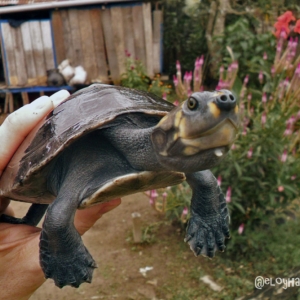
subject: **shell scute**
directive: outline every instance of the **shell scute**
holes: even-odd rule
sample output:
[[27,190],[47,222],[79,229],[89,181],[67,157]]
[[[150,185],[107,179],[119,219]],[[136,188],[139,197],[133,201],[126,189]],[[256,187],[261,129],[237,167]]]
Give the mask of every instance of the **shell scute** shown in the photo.
[[[34,129],[26,138],[13,157],[0,180],[0,193],[13,199],[31,202],[41,203],[40,195],[45,187],[45,182],[40,181],[36,183],[38,175],[45,166],[55,157],[75,140],[86,134],[107,124],[112,121],[118,116],[122,114],[137,112],[148,114],[164,116],[175,106],[154,95],[144,92],[121,87],[99,84],[94,84],[84,89],[80,90],[68,98],[56,108],[43,120]],[[43,196],[52,201],[53,196],[46,194]],[[35,188],[32,187],[33,183],[37,184]]]

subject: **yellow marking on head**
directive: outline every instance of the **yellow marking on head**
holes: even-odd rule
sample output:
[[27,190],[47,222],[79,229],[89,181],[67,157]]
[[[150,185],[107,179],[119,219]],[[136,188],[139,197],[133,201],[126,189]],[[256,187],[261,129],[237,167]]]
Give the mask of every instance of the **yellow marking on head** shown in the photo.
[[237,105],[234,110],[235,113],[238,114],[239,109]]
[[188,146],[184,148],[183,153],[184,155],[188,156],[193,155],[199,152],[199,149],[197,148],[192,147]]
[[175,116],[174,124],[175,128],[178,128],[182,117],[182,112],[181,110],[177,112]]
[[186,138],[186,131],[188,128],[187,129],[186,118],[184,117],[182,117],[179,125],[179,136],[185,138]]
[[211,102],[209,103],[208,104],[209,108],[212,115],[216,118],[218,118],[221,112],[220,110],[215,103]]

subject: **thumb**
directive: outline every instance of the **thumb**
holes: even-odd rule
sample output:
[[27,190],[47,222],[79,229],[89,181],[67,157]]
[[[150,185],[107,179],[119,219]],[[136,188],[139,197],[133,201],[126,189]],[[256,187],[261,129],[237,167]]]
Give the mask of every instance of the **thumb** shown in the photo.
[[111,201],[106,203],[101,203],[97,205],[87,208],[83,210],[78,210],[76,213],[74,223],[76,228],[80,235],[82,235],[93,226],[96,221],[104,214],[110,211],[115,208],[121,204],[121,199],[115,199]]

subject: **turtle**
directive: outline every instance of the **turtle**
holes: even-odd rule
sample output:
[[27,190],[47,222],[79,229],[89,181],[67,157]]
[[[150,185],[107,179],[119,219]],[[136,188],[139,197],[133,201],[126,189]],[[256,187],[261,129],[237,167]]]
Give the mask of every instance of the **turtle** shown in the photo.
[[0,218],[1,222],[36,226],[45,214],[40,237],[40,264],[46,278],[52,278],[59,288],[68,285],[77,287],[84,282],[91,282],[96,263],[84,245],[73,223],[76,210],[135,193],[175,185],[186,181],[192,189],[191,214],[187,227],[185,239],[196,256],[201,255],[213,257],[217,250],[225,251],[225,238],[229,237],[229,213],[225,198],[210,168],[219,164],[229,150],[237,134],[239,126],[239,116],[237,100],[233,93],[228,90],[194,92],[181,104],[176,106],[150,93],[118,86],[103,84],[93,84],[71,95],[34,128],[17,150],[1,177],[0,184],[1,197],[32,203],[26,215],[21,219],[2,214]]

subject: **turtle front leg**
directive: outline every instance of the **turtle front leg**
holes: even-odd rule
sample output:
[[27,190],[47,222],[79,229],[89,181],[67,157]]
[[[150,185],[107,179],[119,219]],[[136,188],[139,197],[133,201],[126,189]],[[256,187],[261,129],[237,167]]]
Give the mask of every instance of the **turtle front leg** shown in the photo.
[[61,288],[66,285],[70,285],[77,288],[82,282],[91,282],[94,268],[96,268],[96,263],[84,245],[79,234],[75,228],[74,223],[74,216],[78,205],[78,201],[73,200],[69,197],[60,193],[54,202],[49,206],[44,223],[40,239],[40,263],[46,278],[52,278],[57,286]]
[[191,217],[188,224],[185,240],[190,246],[191,249],[194,253],[197,256],[201,254],[209,257],[213,257],[216,249],[224,251],[225,247],[224,242],[225,238],[229,238],[229,213],[224,196],[214,176],[209,170],[206,170],[187,175],[187,181],[193,190],[193,194],[191,202]]

